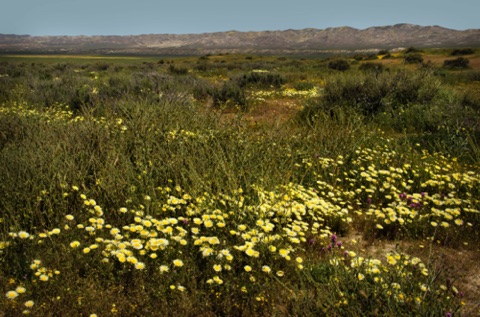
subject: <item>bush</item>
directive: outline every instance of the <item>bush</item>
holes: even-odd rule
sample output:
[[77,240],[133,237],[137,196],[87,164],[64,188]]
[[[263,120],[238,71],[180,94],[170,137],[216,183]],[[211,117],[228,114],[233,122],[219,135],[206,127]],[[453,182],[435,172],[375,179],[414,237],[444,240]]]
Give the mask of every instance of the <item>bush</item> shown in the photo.
[[372,72],[377,74],[382,72],[384,70],[384,66],[381,64],[379,63],[368,62],[364,63],[359,66],[359,70],[366,72]]
[[443,67],[445,68],[454,69],[465,69],[469,67],[469,60],[463,57],[457,57],[459,58],[448,60],[448,59],[444,61]]
[[341,71],[345,71],[349,69],[350,67],[350,66],[347,60],[343,59],[336,59],[328,62],[328,68],[335,70]]
[[421,54],[419,53],[410,53],[406,55],[405,55],[404,59],[405,63],[410,64],[419,64],[423,62],[423,58]]
[[183,67],[177,67],[173,65],[170,65],[169,68],[169,72],[175,75],[184,75],[188,74],[188,69]]
[[420,53],[423,51],[414,47],[410,47],[406,49],[404,53],[406,54],[415,53]]
[[304,91],[309,90],[315,87],[314,83],[302,81],[300,82],[296,82],[294,86],[295,90],[302,91],[302,90]]
[[210,93],[212,97],[214,106],[218,107],[222,105],[233,106],[241,106],[242,110],[247,110],[247,101],[245,93],[243,89],[236,83],[232,81],[226,81],[221,88],[214,88]]
[[278,88],[282,85],[286,83],[286,79],[282,76],[278,74],[267,72],[269,71],[252,71],[252,72],[232,78],[232,80],[236,82],[238,86],[244,88],[253,86],[259,88],[268,88],[272,87]]
[[366,116],[371,116],[387,110],[394,110],[404,105],[411,103],[429,103],[439,95],[439,83],[432,73],[426,70],[413,73],[405,71],[394,73],[382,73],[377,76],[372,76],[368,74],[364,74],[356,76],[342,77],[327,83],[322,98],[312,105],[307,106],[304,111],[311,113],[322,111],[330,112],[333,108],[350,108]]
[[468,55],[473,54],[476,52],[471,48],[462,48],[460,49],[454,49],[451,53],[450,55],[453,56]]
[[356,54],[352,57],[357,61],[368,60],[376,60],[377,58],[378,57],[374,54]]

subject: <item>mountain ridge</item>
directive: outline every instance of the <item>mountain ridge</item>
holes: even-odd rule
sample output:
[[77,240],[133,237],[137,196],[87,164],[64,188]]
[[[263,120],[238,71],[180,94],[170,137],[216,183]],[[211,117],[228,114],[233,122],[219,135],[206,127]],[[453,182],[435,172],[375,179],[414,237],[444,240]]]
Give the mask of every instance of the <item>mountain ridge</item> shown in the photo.
[[161,54],[184,55],[197,55],[209,53],[251,53],[278,54],[313,53],[317,51],[332,50],[357,50],[390,49],[414,46],[419,48],[465,46],[480,47],[480,29],[455,30],[442,27],[437,25],[431,26],[423,26],[405,23],[395,25],[377,26],[361,29],[345,26],[322,29],[308,28],[297,30],[292,29],[263,31],[232,31],[187,34],[164,34],[69,36],[40,36],[5,34],[0,34],[0,53],[38,53],[111,54]]

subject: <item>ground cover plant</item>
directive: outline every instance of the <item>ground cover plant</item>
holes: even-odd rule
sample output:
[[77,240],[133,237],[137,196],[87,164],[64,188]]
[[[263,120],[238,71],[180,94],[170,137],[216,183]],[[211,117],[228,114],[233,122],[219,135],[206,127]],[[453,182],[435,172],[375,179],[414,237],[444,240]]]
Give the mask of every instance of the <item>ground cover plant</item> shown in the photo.
[[[237,55],[212,55],[200,57],[165,58],[7,57],[0,58],[0,209],[0,315],[73,316],[473,316],[480,314],[478,273],[480,209],[479,190],[480,88],[475,76],[478,57],[469,49],[469,70],[442,67],[445,60],[451,60],[451,51],[410,50],[366,58],[343,56],[328,59]],[[405,57],[413,52],[429,63],[405,63]],[[343,67],[331,67],[340,61]]]

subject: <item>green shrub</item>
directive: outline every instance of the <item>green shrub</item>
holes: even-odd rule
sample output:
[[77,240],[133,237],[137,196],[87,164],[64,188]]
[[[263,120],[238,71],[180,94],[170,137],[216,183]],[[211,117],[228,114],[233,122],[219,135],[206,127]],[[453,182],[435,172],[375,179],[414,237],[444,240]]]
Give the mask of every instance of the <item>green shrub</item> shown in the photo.
[[327,67],[331,69],[341,71],[345,71],[349,69],[350,67],[350,66],[347,60],[343,59],[335,59],[328,62]]
[[374,54],[356,54],[352,57],[357,61],[368,60],[376,60],[377,58],[378,57]]
[[403,52],[406,54],[415,53],[419,53],[423,52],[422,50],[414,47],[410,47],[408,48]]
[[469,60],[463,57],[457,57],[459,58],[448,60],[450,59],[445,60],[443,64],[444,69],[445,68],[454,69],[465,69],[469,67]]
[[247,100],[244,89],[237,84],[239,83],[232,81],[226,81],[221,87],[217,87],[213,89],[210,93],[213,101],[213,105],[217,107],[225,105],[228,106],[240,106],[242,110],[247,110]]
[[419,64],[423,62],[423,58],[421,54],[419,53],[409,53],[405,55],[404,59],[405,63],[410,64]]
[[248,87],[265,88],[269,88],[273,87],[278,88],[282,85],[286,83],[286,79],[282,75],[274,73],[267,71],[253,71],[246,74],[241,75],[233,77],[231,81],[235,81],[238,86],[244,88]]
[[182,67],[178,67],[172,64],[171,64],[168,69],[170,73],[174,74],[175,75],[184,75],[188,74],[188,68]]
[[382,72],[384,69],[384,68],[383,64],[379,63],[367,62],[366,63],[362,63],[359,67],[359,70],[366,72],[369,72],[377,74]]
[[301,91],[302,90],[309,90],[315,87],[315,85],[313,83],[304,81],[301,81],[294,84],[294,89]]
[[460,49],[455,49],[449,54],[452,56],[468,55],[476,53],[475,52],[475,50],[471,48],[458,48]]
[[[325,86],[324,93],[320,100],[313,104],[306,107],[308,108],[312,107],[320,111],[329,111],[334,108],[341,107],[345,107],[353,109],[366,116],[371,116],[390,109],[394,110],[404,105],[411,103],[429,103],[439,94],[439,83],[432,73],[427,71],[414,73],[405,71],[401,71],[396,73],[382,73],[377,76],[372,76],[368,74],[336,78]],[[313,109],[307,109],[306,111],[310,111]]]

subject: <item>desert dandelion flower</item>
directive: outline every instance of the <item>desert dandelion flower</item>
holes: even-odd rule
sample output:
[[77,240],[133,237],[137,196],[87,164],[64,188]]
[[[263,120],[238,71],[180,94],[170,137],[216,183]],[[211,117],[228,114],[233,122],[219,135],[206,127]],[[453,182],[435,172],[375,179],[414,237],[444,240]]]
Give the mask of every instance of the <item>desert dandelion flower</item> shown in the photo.
[[138,270],[143,270],[145,268],[145,264],[142,262],[139,262],[135,263],[135,268]]
[[15,291],[9,291],[6,293],[6,297],[11,300],[15,299],[19,294]]
[[28,301],[27,301],[23,304],[28,308],[30,308],[34,306],[34,301],[30,300]]
[[30,235],[30,234],[24,231],[20,231],[19,233],[18,231],[18,237],[22,239],[27,239]]
[[183,261],[179,259],[177,259],[173,260],[173,262],[174,266],[178,267],[182,267],[184,265]]

